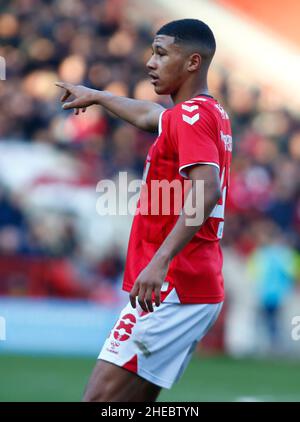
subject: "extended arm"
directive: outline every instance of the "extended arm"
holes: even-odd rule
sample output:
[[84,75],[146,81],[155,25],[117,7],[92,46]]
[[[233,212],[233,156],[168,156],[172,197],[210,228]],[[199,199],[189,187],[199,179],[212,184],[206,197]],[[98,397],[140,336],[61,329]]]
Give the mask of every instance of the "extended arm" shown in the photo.
[[[57,82],[56,85],[66,90],[61,99],[62,102],[64,102],[63,109],[76,109],[76,114],[78,114],[80,109],[84,112],[87,107],[96,104],[102,106],[122,119],[145,131],[153,132],[157,131],[160,113],[165,110],[161,105],[148,101],[137,100],[125,97],[121,97],[113,94],[107,91],[100,91],[88,88],[84,86],[61,82]],[[72,94],[75,98],[71,101],[65,102]]]

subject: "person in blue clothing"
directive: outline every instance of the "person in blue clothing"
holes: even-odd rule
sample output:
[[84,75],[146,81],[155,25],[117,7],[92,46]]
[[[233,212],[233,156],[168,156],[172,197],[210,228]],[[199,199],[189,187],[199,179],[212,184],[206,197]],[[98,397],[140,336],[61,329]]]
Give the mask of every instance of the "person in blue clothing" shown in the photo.
[[256,292],[259,305],[261,321],[263,321],[268,335],[270,350],[277,351],[280,349],[281,338],[280,325],[280,317],[281,311],[289,294],[291,293],[295,276],[295,252],[285,241],[283,234],[278,226],[269,219],[261,224],[257,234],[257,239],[260,245],[250,257],[249,266],[251,278],[255,281],[257,289]]

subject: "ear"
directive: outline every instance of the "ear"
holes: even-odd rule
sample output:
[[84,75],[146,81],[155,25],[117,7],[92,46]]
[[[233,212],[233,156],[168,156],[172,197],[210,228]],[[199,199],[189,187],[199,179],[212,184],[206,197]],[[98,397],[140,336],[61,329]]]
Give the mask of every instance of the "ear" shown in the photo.
[[202,60],[202,58],[200,54],[198,53],[192,53],[194,54],[190,55],[188,62],[187,70],[190,72],[193,72],[199,70],[201,66]]

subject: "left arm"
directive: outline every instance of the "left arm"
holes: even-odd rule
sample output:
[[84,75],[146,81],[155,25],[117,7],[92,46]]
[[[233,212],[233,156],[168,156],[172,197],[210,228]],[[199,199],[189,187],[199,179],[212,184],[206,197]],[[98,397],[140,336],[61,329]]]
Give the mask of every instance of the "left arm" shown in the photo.
[[[136,308],[136,296],[142,309],[147,312],[153,312],[152,293],[154,292],[156,306],[160,306],[160,291],[168,270],[169,265],[174,256],[180,252],[199,230],[208,217],[221,196],[219,173],[216,167],[209,165],[197,165],[190,168],[188,174],[189,178],[192,182],[192,187],[185,202],[185,204],[176,224],[157,251],[148,265],[139,275],[130,293],[130,299],[132,307]],[[196,204],[194,213],[190,213],[187,205],[192,198],[192,204]],[[198,210],[200,206],[204,206],[201,221],[197,221]],[[201,188],[202,184],[197,184],[197,181],[204,181],[204,192]],[[191,219],[194,219],[195,224],[190,224]],[[204,199],[199,201],[199,200],[204,193]]]

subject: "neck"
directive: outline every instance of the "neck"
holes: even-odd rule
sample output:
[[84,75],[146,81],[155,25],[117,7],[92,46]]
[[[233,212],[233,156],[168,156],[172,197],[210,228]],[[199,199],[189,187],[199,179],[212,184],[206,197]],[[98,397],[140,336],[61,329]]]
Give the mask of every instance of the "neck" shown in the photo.
[[175,93],[171,94],[171,96],[172,100],[175,105],[179,103],[183,102],[200,95],[209,95],[208,85],[206,80],[200,83],[192,84],[187,83],[187,84],[181,86],[179,90]]

